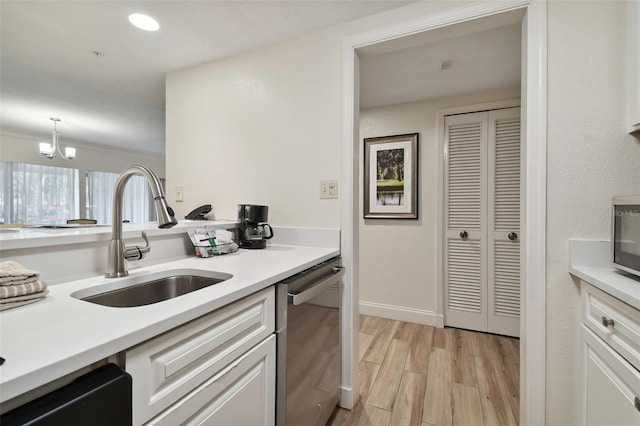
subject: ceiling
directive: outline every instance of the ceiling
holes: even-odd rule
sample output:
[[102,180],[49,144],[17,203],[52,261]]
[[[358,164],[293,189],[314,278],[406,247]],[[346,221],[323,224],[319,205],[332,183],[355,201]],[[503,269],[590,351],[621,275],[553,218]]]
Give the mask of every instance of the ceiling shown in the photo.
[[440,34],[430,34],[432,41],[424,40],[419,44],[411,47],[388,50],[381,46],[374,51],[368,50],[360,53],[360,105],[362,109],[388,105],[464,94],[519,85],[521,77],[520,69],[521,27],[518,23],[445,38],[440,37]]
[[[0,101],[2,129],[48,138],[52,129],[51,117],[61,118],[58,129],[62,143],[69,139],[160,154],[164,154],[165,72],[235,55],[241,52],[410,3],[406,1],[307,1],[202,1],[173,0],[159,1],[46,1],[2,0],[0,4]],[[476,24],[471,23],[428,32],[427,36],[408,37],[361,50],[361,106],[365,108],[515,85],[520,82],[520,30],[518,16],[503,14],[508,18],[479,20]],[[130,25],[126,17],[135,11],[149,14],[159,21],[161,29],[154,33],[144,32]],[[441,71],[441,62],[451,60],[451,69]]]
[[[58,117],[61,142],[70,139],[164,154],[165,72],[234,55],[244,51],[408,4],[416,0],[290,1],[191,1],[181,0],[151,1],[45,1],[1,0],[0,5],[0,62],[1,126],[3,130],[43,136],[47,140],[53,127],[49,117]],[[129,24],[127,17],[134,12],[150,14],[160,23],[160,30],[153,33],[142,31]]]

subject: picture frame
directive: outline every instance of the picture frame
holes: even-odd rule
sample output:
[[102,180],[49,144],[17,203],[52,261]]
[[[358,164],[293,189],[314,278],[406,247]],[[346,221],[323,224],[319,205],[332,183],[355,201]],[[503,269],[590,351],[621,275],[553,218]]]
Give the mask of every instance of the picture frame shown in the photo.
[[418,219],[418,149],[419,133],[414,133],[407,134],[368,138],[364,138],[364,219]]

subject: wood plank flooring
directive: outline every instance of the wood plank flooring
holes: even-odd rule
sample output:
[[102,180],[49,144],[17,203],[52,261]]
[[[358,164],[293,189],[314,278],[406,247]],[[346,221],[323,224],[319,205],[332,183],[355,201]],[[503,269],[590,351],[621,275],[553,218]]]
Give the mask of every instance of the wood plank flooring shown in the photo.
[[361,397],[352,411],[337,408],[327,426],[397,425],[408,426],[441,426],[454,425],[487,426],[517,425],[519,417],[519,339],[452,328],[440,329],[422,325],[361,315],[359,332]]

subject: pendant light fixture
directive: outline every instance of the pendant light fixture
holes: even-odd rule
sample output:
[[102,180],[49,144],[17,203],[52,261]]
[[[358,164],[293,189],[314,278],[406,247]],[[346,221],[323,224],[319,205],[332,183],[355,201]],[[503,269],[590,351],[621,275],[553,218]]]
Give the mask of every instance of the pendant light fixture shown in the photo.
[[40,154],[49,159],[54,159],[58,154],[63,157],[67,159],[74,159],[76,155],[76,149],[72,147],[65,147],[65,153],[63,154],[58,143],[57,121],[58,122],[62,121],[58,118],[52,117],[50,118],[54,123],[54,129],[52,133],[52,144],[50,144],[42,141],[39,145]]

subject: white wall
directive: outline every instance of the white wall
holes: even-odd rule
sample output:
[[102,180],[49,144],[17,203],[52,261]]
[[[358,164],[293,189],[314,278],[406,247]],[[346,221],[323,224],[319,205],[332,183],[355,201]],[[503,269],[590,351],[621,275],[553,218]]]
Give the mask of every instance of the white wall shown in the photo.
[[582,3],[578,6],[571,2],[551,1],[548,8],[548,107],[547,258],[547,424],[578,424],[577,409],[579,366],[579,284],[568,273],[569,256],[568,238],[610,238],[611,217],[609,213],[611,198],[615,194],[640,193],[640,141],[626,134],[626,113],[625,2],[594,1]]
[[[340,168],[339,146],[340,142],[340,84],[335,84],[340,70],[339,38],[334,35],[327,37],[312,35],[274,48],[259,50],[237,57],[169,74],[167,80],[167,172],[169,197],[179,217],[199,204],[211,203],[216,219],[235,219],[237,204],[269,204],[269,221],[277,225],[331,227],[339,226],[339,200],[319,200],[319,183],[320,179],[338,179]],[[184,203],[173,204],[172,191],[175,186],[184,186]]]
[[[438,228],[442,226],[438,218],[443,209],[438,194],[443,182],[438,174],[442,164],[442,152],[438,138],[438,113],[440,109],[504,100],[520,99],[520,87],[514,87],[447,98],[443,98],[365,110],[360,111],[360,138],[419,132],[419,202],[419,220],[400,220],[362,219],[362,200],[360,200],[360,290],[361,312],[393,318],[404,318],[434,326],[438,314],[442,325],[442,313],[438,307],[438,298],[442,298],[441,285],[436,278],[441,267],[437,262],[439,249],[437,238]],[[359,176],[363,176],[363,162],[361,157]]]
[[[339,200],[319,200],[319,180],[340,179],[341,107],[341,45],[343,36],[418,15],[451,7],[449,2],[432,1],[416,4],[324,30],[227,59],[169,73],[166,80],[167,193],[179,217],[198,205],[210,202],[216,219],[232,219],[236,217],[236,205],[242,203],[270,205],[269,222],[289,226],[336,227],[340,225]],[[184,203],[174,203],[176,185],[184,187]],[[456,2],[455,6],[463,6],[465,2]]]
[[[272,206],[270,218],[274,224],[330,227],[340,225],[338,201],[318,200],[319,179],[339,178],[340,150],[341,41],[343,36],[428,14],[435,10],[464,6],[462,2],[421,2],[414,5],[268,47],[232,58],[168,74],[167,82],[167,182],[172,205],[172,188],[177,185],[185,186],[185,203],[176,206],[179,215],[199,204],[212,202],[217,218],[234,217],[236,203],[265,203]],[[548,133],[548,228],[547,313],[539,313],[547,325],[547,424],[578,424],[578,357],[579,341],[577,284],[568,275],[568,238],[573,237],[607,237],[609,230],[608,206],[610,197],[615,193],[638,192],[640,187],[640,143],[625,133],[625,59],[624,55],[625,3],[604,1],[568,2],[551,0],[548,9],[549,128]]]

